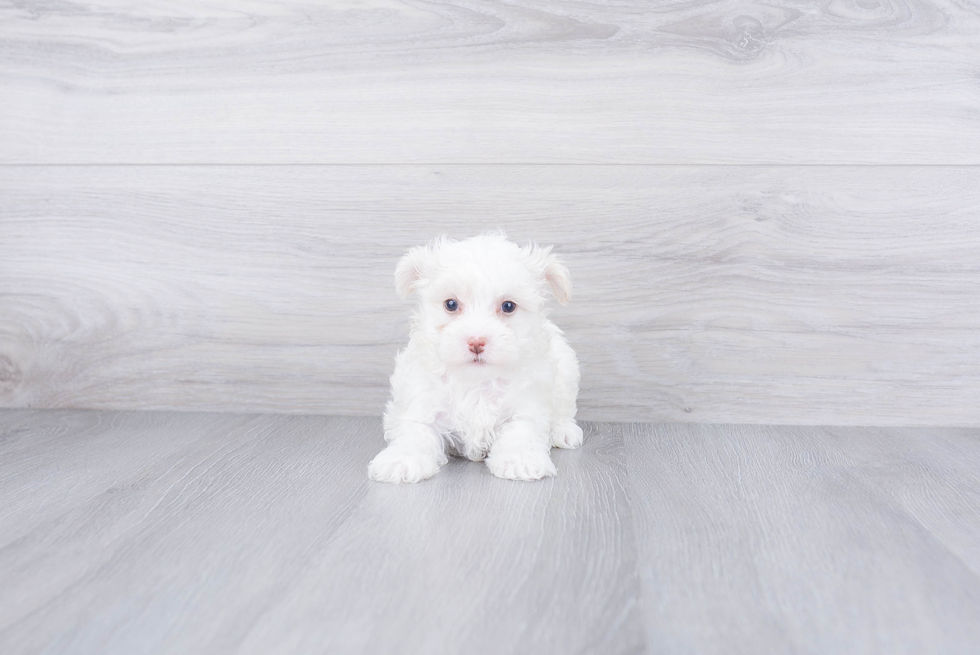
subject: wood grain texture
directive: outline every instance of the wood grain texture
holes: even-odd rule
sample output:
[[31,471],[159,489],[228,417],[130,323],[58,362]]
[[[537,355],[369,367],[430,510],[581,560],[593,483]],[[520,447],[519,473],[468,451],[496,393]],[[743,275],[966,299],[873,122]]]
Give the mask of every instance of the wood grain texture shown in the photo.
[[900,429],[862,429],[858,441],[851,429],[834,429],[826,431],[826,438],[834,447],[847,451],[855,465],[851,472],[864,484],[875,489],[915,519],[976,575],[980,577],[980,435],[976,430],[904,428]]
[[583,450],[553,453],[560,475],[544,482],[518,483],[493,478],[482,464],[453,459],[432,481],[400,488],[368,482],[365,465],[382,445],[380,420],[373,418],[59,410],[0,410],[0,652],[55,655],[363,653],[745,653],[872,653],[968,655],[980,649],[980,517],[977,500],[980,431],[942,428],[860,428],[588,424]]
[[980,164],[979,10],[970,0],[837,0],[816,4],[802,0],[586,3],[527,0],[517,2],[386,0],[206,2],[84,0],[68,3],[7,3],[0,8],[0,36],[4,53],[0,67],[0,163],[531,163]]
[[975,472],[980,450],[980,433],[937,429],[918,430],[679,425],[635,426],[626,432],[627,457],[648,643],[656,653],[975,653],[980,647],[980,553],[964,539],[980,531],[976,507]]
[[571,268],[575,287],[572,303],[554,313],[584,363],[580,416],[592,420],[657,420],[754,423],[980,426],[980,168],[960,167],[616,167],[602,166],[126,167],[2,168],[0,176],[0,407],[70,407],[380,414],[395,352],[406,341],[409,306],[398,302],[392,288],[392,269],[403,250],[444,231],[460,238],[499,225],[514,237],[556,244]]
[[493,478],[482,464],[454,460],[427,484],[397,488],[367,481],[366,464],[383,444],[379,419],[59,411],[14,415],[11,429],[0,411],[0,612],[0,650],[7,653],[159,653],[484,653],[634,653],[642,649],[635,571],[635,545],[627,505],[621,431],[613,427],[592,428],[583,451],[554,453],[560,477],[542,483],[522,484]]

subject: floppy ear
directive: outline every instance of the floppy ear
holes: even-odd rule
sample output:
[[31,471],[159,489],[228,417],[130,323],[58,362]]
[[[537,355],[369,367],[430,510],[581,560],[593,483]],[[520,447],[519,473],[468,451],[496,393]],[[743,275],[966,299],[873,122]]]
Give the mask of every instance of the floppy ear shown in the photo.
[[552,252],[552,247],[541,248],[536,245],[532,244],[529,253],[529,258],[535,268],[543,278],[558,302],[562,305],[566,305],[570,301],[572,286],[569,271],[558,255]]
[[545,272],[545,278],[551,290],[558,302],[562,305],[566,305],[570,301],[572,286],[569,271],[558,256],[554,254],[549,254],[548,261]]
[[424,278],[432,255],[430,246],[416,246],[407,251],[405,255],[400,259],[395,272],[395,288],[400,298],[405,299],[416,289],[419,281]]

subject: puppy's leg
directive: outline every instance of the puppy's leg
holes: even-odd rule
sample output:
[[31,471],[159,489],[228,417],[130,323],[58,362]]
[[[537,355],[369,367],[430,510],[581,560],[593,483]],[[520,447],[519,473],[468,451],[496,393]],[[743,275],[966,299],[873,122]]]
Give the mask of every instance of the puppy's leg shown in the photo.
[[369,477],[375,481],[394,483],[414,483],[432,477],[448,460],[442,438],[431,426],[420,423],[406,423],[400,424],[397,428],[385,434],[390,444],[374,458],[369,466]]
[[552,352],[557,364],[557,371],[553,394],[553,423],[551,429],[551,444],[560,448],[573,449],[583,445],[583,431],[574,420],[577,410],[577,398],[580,376],[578,360],[574,352],[560,333],[552,337]]
[[504,425],[497,434],[485,463],[493,475],[502,478],[518,480],[535,480],[556,475],[556,468],[549,455],[551,446],[547,426],[538,422],[524,419],[515,419]]

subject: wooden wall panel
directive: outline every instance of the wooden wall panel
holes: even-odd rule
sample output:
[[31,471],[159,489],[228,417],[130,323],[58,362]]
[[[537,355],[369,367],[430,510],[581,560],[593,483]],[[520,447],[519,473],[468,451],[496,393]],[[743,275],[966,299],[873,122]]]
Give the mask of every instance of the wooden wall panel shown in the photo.
[[0,8],[0,163],[361,163],[980,164],[980,38],[980,15],[974,2],[951,0],[810,1],[790,0],[568,2],[551,0],[488,1],[338,0],[322,3],[276,0],[177,2],[173,0],[87,0],[69,3],[9,3]]
[[48,166],[0,168],[0,406],[188,409],[379,414],[394,353],[405,340],[409,306],[397,301],[390,278],[400,252],[443,231],[458,237],[501,225],[515,238],[556,244],[569,263],[576,284],[572,303],[554,313],[584,362],[580,416],[596,420],[666,420],[782,423],[979,425],[980,416],[980,169],[967,167],[331,166]]

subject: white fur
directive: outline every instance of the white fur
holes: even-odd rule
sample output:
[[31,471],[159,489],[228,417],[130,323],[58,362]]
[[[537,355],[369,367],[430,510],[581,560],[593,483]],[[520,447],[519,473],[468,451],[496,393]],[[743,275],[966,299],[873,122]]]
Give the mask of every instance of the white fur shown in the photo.
[[[369,476],[375,480],[394,483],[423,481],[433,475],[448,461],[447,453],[484,461],[494,476],[531,481],[557,474],[549,453],[551,447],[576,448],[582,444],[582,431],[574,420],[579,379],[578,360],[559,329],[547,318],[546,295],[548,290],[563,304],[570,299],[571,286],[567,269],[550,249],[531,244],[522,248],[506,240],[502,233],[490,233],[458,242],[441,237],[426,246],[412,247],[400,261],[395,272],[396,291],[404,298],[416,292],[419,301],[407,347],[398,354],[384,419],[386,447],[369,465]],[[501,308],[505,301],[515,302],[518,308],[508,315]],[[458,310],[452,313],[444,307],[447,299],[457,300]],[[477,345],[468,341],[481,338],[486,342],[482,353]]]

